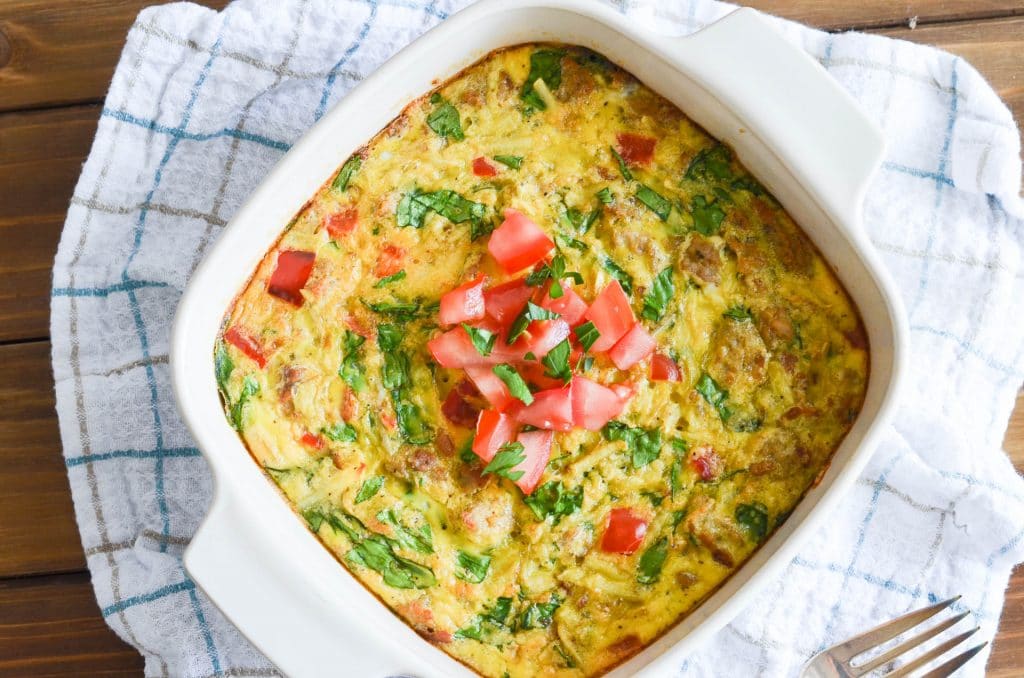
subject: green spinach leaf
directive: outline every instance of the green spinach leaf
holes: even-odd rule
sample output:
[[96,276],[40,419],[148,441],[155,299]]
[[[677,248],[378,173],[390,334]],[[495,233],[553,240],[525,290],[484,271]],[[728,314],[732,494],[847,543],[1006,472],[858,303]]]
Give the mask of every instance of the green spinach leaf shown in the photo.
[[661,271],[653,280],[650,288],[644,297],[641,317],[654,322],[660,321],[664,315],[675,293],[675,287],[673,277],[674,269],[670,266]]

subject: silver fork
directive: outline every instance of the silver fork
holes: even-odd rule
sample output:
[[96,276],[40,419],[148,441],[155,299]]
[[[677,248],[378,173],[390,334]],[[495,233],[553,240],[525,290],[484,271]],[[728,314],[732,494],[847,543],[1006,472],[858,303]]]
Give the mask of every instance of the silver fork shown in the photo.
[[[959,600],[959,596],[897,618],[812,656],[801,673],[802,678],[855,678],[871,673],[923,644],[956,624],[970,613],[964,612],[949,618],[906,640],[870,660],[854,665],[852,660],[908,631],[936,615]],[[976,627],[943,642],[904,664],[897,669],[884,674],[884,678],[901,678],[935,660],[964,641],[980,629]],[[985,647],[986,641],[949,659],[919,678],[944,678],[950,676]]]

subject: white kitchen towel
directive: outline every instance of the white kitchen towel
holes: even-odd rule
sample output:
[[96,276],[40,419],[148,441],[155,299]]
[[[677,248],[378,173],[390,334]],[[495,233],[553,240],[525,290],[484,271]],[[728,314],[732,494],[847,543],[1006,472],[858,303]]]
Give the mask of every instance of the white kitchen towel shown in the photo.
[[[97,136],[74,193],[54,267],[52,298],[53,367],[65,459],[87,561],[103,616],[115,631],[145,654],[147,676],[270,675],[275,671],[196,588],[181,566],[182,551],[205,513],[211,493],[210,472],[174,410],[167,363],[170,324],[178,299],[196,263],[244,199],[303,132],[390,55],[463,5],[465,0],[241,0],[219,13],[186,3],[145,9],[131,29],[102,112]],[[885,130],[889,152],[867,198],[865,227],[904,296],[912,332],[910,380],[897,415],[867,470],[825,528],[734,622],[678,667],[680,673],[711,676],[792,675],[817,650],[892,616],[956,594],[988,640],[996,632],[1010,567],[1024,558],[1024,483],[999,448],[1024,368],[1024,228],[1018,134],[1010,112],[967,62],[931,48],[860,34],[831,35],[779,20],[777,28],[823,64]],[[689,33],[731,11],[732,6],[707,0],[660,2],[621,3],[618,8],[654,30]],[[966,673],[981,676],[984,662],[975,659]]]

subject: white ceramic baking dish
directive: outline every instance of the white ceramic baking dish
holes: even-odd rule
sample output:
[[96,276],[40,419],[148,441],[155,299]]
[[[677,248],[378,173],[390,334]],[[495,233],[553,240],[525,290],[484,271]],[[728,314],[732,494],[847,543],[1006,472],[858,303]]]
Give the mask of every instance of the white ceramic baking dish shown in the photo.
[[212,363],[214,341],[228,306],[289,220],[354,150],[363,145],[411,101],[496,48],[531,41],[554,41],[586,46],[619,63],[736,151],[744,164],[771,190],[822,251],[861,310],[871,345],[871,372],[864,408],[819,485],[811,490],[786,523],[713,596],[651,646],[612,672],[612,676],[665,674],[745,607],[759,587],[779,574],[801,544],[820,525],[863,468],[892,411],[907,343],[901,304],[861,228],[861,200],[884,151],[881,133],[815,61],[777,35],[767,22],[752,10],[740,10],[688,38],[672,38],[640,31],[612,8],[586,0],[485,0],[453,16],[395,56],[348,95],[287,153],[229,224],[192,279],[177,311],[171,358],[174,389],[181,413],[215,475],[216,491],[210,512],[184,555],[187,571],[227,617],[286,674],[297,676],[470,676],[470,671],[415,634],[344,569],[314,537],[256,465],[222,413]]

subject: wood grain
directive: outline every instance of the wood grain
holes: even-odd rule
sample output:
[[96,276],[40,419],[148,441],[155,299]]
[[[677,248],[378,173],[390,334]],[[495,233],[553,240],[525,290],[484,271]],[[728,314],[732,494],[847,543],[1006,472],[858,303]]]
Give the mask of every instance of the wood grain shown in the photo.
[[856,2],[824,2],[820,0],[749,0],[739,3],[782,17],[828,30],[861,30],[886,26],[906,25],[915,17],[918,26],[936,22],[944,22],[1024,14],[1024,4],[1018,0],[906,0],[897,2],[893,0],[864,0]]
[[[6,0],[0,7],[0,111],[98,101],[106,92],[114,66],[124,45],[126,33],[141,9],[154,3],[148,0],[91,0],[87,2],[42,0]],[[210,0],[201,4],[223,7],[227,0]]]
[[143,658],[132,648],[115,636],[102,618],[86,573],[0,581],[0,676],[66,677],[77,676],[142,676]]
[[81,570],[85,565],[80,538],[74,518],[67,475],[62,457],[54,404],[50,363],[50,343],[43,341],[34,343],[0,346],[0,490],[0,577]]
[[47,337],[49,333],[49,293],[53,258],[71,195],[94,135],[99,114],[99,106],[81,106],[55,110],[0,114],[0,186],[4,195],[0,199],[0,242],[5,243],[0,249],[0,341]]

